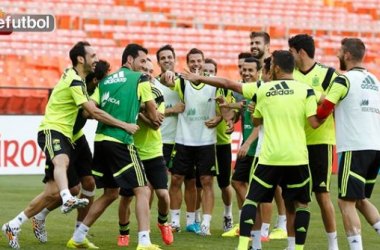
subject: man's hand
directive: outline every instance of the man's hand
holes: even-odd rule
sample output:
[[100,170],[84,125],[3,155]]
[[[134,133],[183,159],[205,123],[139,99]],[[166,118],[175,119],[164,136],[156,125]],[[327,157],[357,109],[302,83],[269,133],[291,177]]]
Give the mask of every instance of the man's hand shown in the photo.
[[222,117],[220,116],[216,116],[212,118],[206,121],[205,120],[205,125],[209,128],[214,128],[222,121]]
[[185,105],[181,100],[180,102],[173,107],[172,106],[173,110],[173,114],[174,113],[178,114],[184,112],[186,106]]
[[226,122],[227,128],[225,132],[227,134],[232,134],[234,131],[234,121],[232,118],[231,120],[227,120]]
[[256,103],[252,101],[251,101],[248,106],[248,112],[252,114],[253,113],[254,113]]
[[125,123],[124,127],[123,128],[126,132],[132,135],[133,135],[139,130],[139,126],[135,124],[129,123]]
[[165,73],[161,75],[160,82],[166,86],[170,87],[174,86],[175,77],[175,73],[171,71],[166,71]]
[[[186,69],[184,69],[184,71],[185,72],[181,73],[181,75],[184,79],[190,81],[194,83],[198,83],[199,81],[200,75],[196,73],[193,73]],[[197,71],[198,73],[198,70]]]
[[238,151],[237,158],[241,159],[245,157],[246,156],[248,151],[249,151],[250,145],[246,143],[244,143],[239,149]]

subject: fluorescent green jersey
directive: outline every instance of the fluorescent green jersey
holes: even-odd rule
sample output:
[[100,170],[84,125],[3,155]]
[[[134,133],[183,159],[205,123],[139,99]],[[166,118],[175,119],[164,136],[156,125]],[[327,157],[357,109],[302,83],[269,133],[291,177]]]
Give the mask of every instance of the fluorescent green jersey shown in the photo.
[[[163,155],[162,149],[163,147],[160,129],[156,130],[153,129],[148,125],[140,119],[138,119],[137,124],[140,128],[134,135],[134,142],[141,160],[147,160],[155,158]],[[158,108],[158,111],[163,114],[165,113],[165,106],[163,93],[156,87],[152,85],[152,93]]]
[[86,85],[83,79],[78,74],[75,69],[72,67],[65,70],[58,83],[55,87],[51,95],[45,111],[45,115],[39,127],[39,131],[46,129],[58,131],[71,139],[73,135],[73,128],[78,112],[80,105],[88,101],[89,99],[87,92]]
[[[299,82],[304,83],[308,85],[313,88],[316,93],[320,92],[325,95],[331,87],[333,81],[339,74],[333,69],[318,63],[315,63],[311,69],[307,72],[302,72],[296,69],[294,72],[294,79]],[[307,122],[306,127],[306,137],[308,145],[322,144],[326,144],[335,145],[335,132],[333,115],[331,114],[321,126],[317,129],[313,129]]]
[[[224,119],[222,119],[222,121],[218,124],[217,129],[217,145],[223,145],[230,144],[231,142],[231,135],[225,133],[227,129],[227,127],[226,123]],[[218,89],[217,93],[218,97],[219,95],[223,95],[228,103],[235,103],[235,100],[232,94],[232,92],[231,90],[223,89]]]
[[291,166],[308,164],[308,154],[306,144],[305,125],[307,118],[316,114],[317,104],[316,98],[313,89],[304,84],[291,80],[277,80],[262,85],[258,90],[255,111],[253,116],[256,118],[262,118],[265,129],[262,146],[259,159],[259,164],[270,165]]

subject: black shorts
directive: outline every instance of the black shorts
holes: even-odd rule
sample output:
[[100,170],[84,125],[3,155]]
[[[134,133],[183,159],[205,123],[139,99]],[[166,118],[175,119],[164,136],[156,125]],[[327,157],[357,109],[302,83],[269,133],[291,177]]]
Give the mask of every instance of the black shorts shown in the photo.
[[68,171],[69,188],[73,187],[79,184],[81,179],[86,176],[92,176],[91,170],[92,164],[92,154],[88,143],[86,139],[85,134],[79,138],[79,139],[75,141],[74,148],[71,152],[70,158],[70,162],[69,166]]
[[339,198],[343,198],[359,200],[360,199],[370,198],[378,175],[380,164],[380,151],[370,150],[364,150],[362,151],[351,151],[343,152],[341,157],[338,174],[338,194]]
[[308,165],[290,166],[275,166],[258,164],[253,171],[252,179],[251,180],[248,193],[246,197],[248,199],[257,202],[272,202],[277,185],[282,186],[282,195],[285,201],[297,201],[306,203],[311,201],[311,182],[310,171]]
[[[232,159],[231,150],[231,144],[227,144],[223,145],[218,145],[216,146],[216,150],[217,164],[219,173],[217,175],[218,186],[221,188],[225,188],[229,186],[231,181],[231,163]],[[198,169],[196,169],[196,187],[198,188],[202,188],[202,186]]]
[[308,151],[309,161],[309,165],[311,173],[313,186],[312,189],[313,192],[330,192],[330,186],[332,170],[333,160],[333,146],[326,144],[321,144],[317,145],[307,145]]
[[187,146],[180,144],[176,144],[173,153],[175,154],[172,165],[170,169],[171,173],[184,176],[195,176],[195,168],[198,168],[200,176],[209,175],[216,175],[218,172],[216,163],[215,158],[215,145],[199,146]]
[[252,168],[253,165],[256,165],[257,161],[255,163],[254,161],[255,157],[246,155],[246,157],[239,159],[236,160],[236,162],[234,172],[232,176],[232,180],[242,182],[249,183],[250,179],[250,175]]
[[122,143],[107,141],[101,141],[99,142],[95,142],[94,153],[94,157],[92,165],[92,173],[95,179],[97,188],[118,188],[133,189],[138,187],[147,186],[147,181],[145,171],[142,163],[134,145],[127,145]]
[[[163,156],[162,156],[147,160],[143,160],[142,162],[146,173],[147,179],[152,186],[154,190],[161,189],[168,189],[168,178],[166,166],[165,161]],[[129,189],[120,189],[119,195],[130,197],[135,195],[134,194],[133,190]]]
[[172,158],[172,153],[174,148],[174,144],[163,144],[163,156],[165,160],[167,168],[169,168],[170,163]]
[[69,158],[73,147],[73,146],[70,138],[67,137],[61,133],[54,130],[44,130],[38,132],[38,143],[40,147],[45,154],[46,158],[45,169],[45,175],[43,181],[45,184],[49,180],[54,180],[54,165],[52,161],[55,156],[61,154],[66,154]]

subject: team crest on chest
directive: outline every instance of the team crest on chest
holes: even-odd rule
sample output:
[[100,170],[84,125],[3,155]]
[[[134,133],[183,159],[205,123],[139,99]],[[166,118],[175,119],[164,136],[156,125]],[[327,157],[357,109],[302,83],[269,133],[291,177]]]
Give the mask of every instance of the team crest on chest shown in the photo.
[[319,77],[318,76],[314,76],[312,79],[312,86],[316,86],[315,87],[319,85]]

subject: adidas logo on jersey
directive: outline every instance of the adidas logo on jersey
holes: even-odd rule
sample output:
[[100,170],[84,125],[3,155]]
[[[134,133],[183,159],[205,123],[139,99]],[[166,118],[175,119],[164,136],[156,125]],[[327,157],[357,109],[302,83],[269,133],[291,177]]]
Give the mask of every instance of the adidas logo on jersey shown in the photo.
[[362,89],[367,89],[377,91],[379,91],[379,87],[377,86],[375,82],[372,78],[371,76],[367,76],[362,83],[361,86]]
[[122,71],[120,71],[110,76],[104,83],[105,85],[110,84],[112,84],[122,82],[124,82],[128,79],[124,76],[124,72]]
[[289,89],[288,85],[284,82],[279,83],[281,84],[277,84],[273,87],[269,89],[269,90],[266,94],[267,97],[279,95],[293,95],[295,90]]

